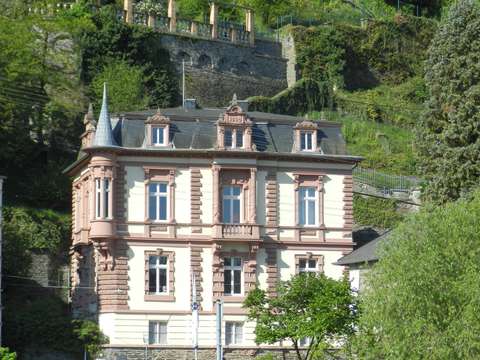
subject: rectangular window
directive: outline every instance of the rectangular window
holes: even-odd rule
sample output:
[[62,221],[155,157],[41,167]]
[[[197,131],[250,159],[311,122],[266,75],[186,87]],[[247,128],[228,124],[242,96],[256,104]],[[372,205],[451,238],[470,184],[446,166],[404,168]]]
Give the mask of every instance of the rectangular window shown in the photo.
[[103,217],[106,218],[110,218],[109,197],[110,199],[110,180],[106,178],[104,180],[104,210]]
[[241,295],[242,291],[242,285],[241,287],[242,279],[242,259],[239,257],[228,257],[224,259],[224,295]]
[[168,293],[168,256],[149,256],[149,293],[152,294],[163,295]]
[[223,215],[223,222],[225,223],[236,224],[240,223],[241,215],[241,186],[224,186],[223,189],[222,209]]
[[160,127],[156,126],[158,127],[152,127],[152,145],[161,146],[165,145],[165,127]]
[[317,202],[316,197],[316,189],[313,187],[299,187],[299,225],[316,225],[316,207],[317,209],[316,202]]
[[227,148],[232,148],[233,146],[233,133],[231,129],[225,129],[224,134],[224,147]]
[[226,322],[225,325],[225,341],[226,345],[237,345],[242,344],[243,340],[243,324],[238,322]]
[[299,262],[299,273],[309,272],[316,273],[317,271],[317,261],[312,259],[300,259]]
[[166,322],[154,321],[149,321],[149,344],[156,344],[163,345],[167,344],[167,324]]
[[168,205],[168,192],[166,183],[151,183],[148,185],[149,193],[149,219],[155,221],[167,221]]
[[101,180],[100,178],[96,178],[95,181],[95,216],[97,219],[101,218],[101,201],[102,197]]
[[301,150],[304,151],[313,151],[313,133],[308,131],[302,131],[300,134],[301,146]]
[[243,146],[243,130],[239,129],[237,129],[236,132],[236,140],[235,147],[238,148],[242,148]]

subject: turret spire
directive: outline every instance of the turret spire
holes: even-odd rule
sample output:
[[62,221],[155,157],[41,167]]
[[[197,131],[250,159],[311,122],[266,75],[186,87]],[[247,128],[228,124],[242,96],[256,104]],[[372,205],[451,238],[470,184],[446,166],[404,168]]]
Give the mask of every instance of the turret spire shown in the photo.
[[108,110],[107,91],[107,85],[108,84],[104,83],[103,97],[102,106],[96,130],[95,138],[93,144],[95,146],[118,146],[115,141],[113,137],[112,127]]

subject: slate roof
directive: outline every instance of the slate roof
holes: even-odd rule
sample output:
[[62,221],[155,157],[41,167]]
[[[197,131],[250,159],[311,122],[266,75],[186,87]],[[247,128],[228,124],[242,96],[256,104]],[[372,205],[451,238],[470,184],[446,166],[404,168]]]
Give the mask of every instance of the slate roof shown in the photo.
[[[226,109],[222,108],[196,109],[187,109],[180,107],[178,108],[169,108],[160,110],[162,114],[170,119],[171,123],[169,136],[174,149],[214,149],[216,144],[216,122]],[[252,130],[252,139],[258,152],[285,153],[291,153],[293,148],[294,134],[293,126],[306,119],[299,117],[258,112],[246,112],[253,123]],[[119,146],[127,148],[147,148],[145,138],[145,122],[147,118],[156,114],[156,109],[138,112],[129,112],[112,116],[112,122],[114,138]],[[323,121],[316,121],[319,127],[317,132],[318,136],[317,142],[325,155],[347,155],[345,142],[341,134],[341,125],[336,123]]]
[[115,140],[113,136],[111,123],[108,109],[107,96],[107,86],[105,82],[104,85],[102,106],[97,126],[93,143],[93,146],[109,147],[113,146],[117,146],[117,142]]
[[381,244],[388,240],[389,236],[391,235],[391,231],[387,231],[380,236],[348,254],[339,259],[335,264],[338,265],[346,265],[361,264],[371,262],[376,262],[379,258],[377,254],[377,250]]

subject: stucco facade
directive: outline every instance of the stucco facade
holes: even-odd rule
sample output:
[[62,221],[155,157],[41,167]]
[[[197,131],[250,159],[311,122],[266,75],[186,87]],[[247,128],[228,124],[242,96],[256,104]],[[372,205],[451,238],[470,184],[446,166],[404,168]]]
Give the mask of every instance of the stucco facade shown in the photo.
[[[310,259],[315,270],[336,279],[343,277],[343,268],[332,264],[352,248],[351,227],[352,167],[360,159],[340,154],[326,155],[320,140],[315,153],[300,153],[294,141],[299,122],[306,126],[303,119],[287,118],[277,125],[290,131],[293,144],[289,153],[259,150],[257,127],[262,124],[235,104],[226,109],[219,109],[220,120],[214,122],[211,136],[213,145],[202,145],[206,150],[181,149],[181,138],[170,132],[165,147],[153,148],[147,135],[139,147],[125,146],[129,123],[121,123],[122,137],[117,137],[118,144],[94,145],[84,138],[83,156],[67,170],[73,177],[73,190],[72,299],[77,315],[95,315],[103,332],[109,337],[108,353],[113,360],[120,349],[143,347],[146,338],[150,349],[188,348],[192,343],[192,276],[195,275],[199,313],[199,348],[213,349],[215,345],[215,300],[222,299],[224,303],[224,339],[229,349],[250,349],[252,355],[272,345],[255,345],[254,323],[247,319],[242,303],[249,291],[258,286],[274,296],[276,282],[286,280],[302,270],[299,266]],[[141,122],[146,135],[154,131],[146,127],[167,123],[180,134],[185,123],[177,116],[158,113]],[[241,149],[222,149],[229,142],[222,140],[231,125],[243,136]],[[301,206],[303,187],[311,190],[311,204],[308,211]],[[234,341],[225,338],[232,323],[239,324]],[[152,327],[162,324],[161,339],[152,341]],[[238,207],[232,214],[237,220],[225,221],[227,206]],[[229,206],[227,202],[226,189],[239,189]],[[152,184],[163,184],[161,190],[152,191]],[[202,121],[202,112],[195,114],[196,124]],[[306,221],[302,212],[306,210],[310,220]],[[317,125],[310,122],[315,129],[312,135],[316,137]],[[282,351],[282,345],[272,347]],[[103,125],[101,118],[96,130]]]

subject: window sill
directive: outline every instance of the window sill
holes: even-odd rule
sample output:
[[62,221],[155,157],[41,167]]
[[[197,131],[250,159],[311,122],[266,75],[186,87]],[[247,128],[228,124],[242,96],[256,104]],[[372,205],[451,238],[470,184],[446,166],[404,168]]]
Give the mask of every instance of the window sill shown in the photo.
[[175,300],[175,296],[171,295],[159,295],[151,294],[148,294],[144,295],[144,301],[161,302],[174,302]]
[[245,299],[246,297],[242,295],[238,295],[226,296],[225,295],[221,297],[221,300],[225,303],[242,303]]

